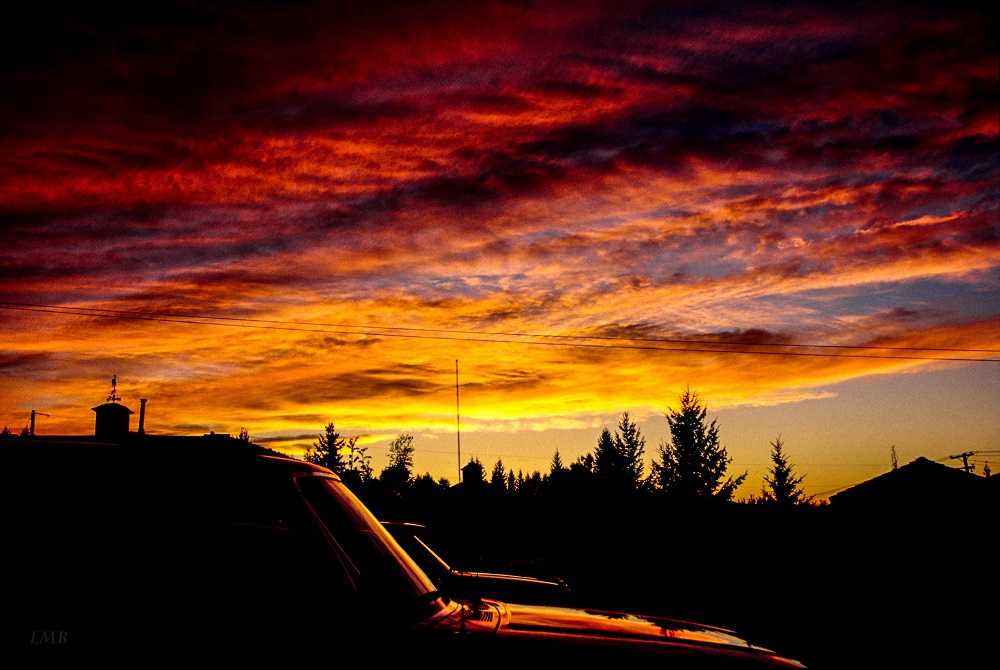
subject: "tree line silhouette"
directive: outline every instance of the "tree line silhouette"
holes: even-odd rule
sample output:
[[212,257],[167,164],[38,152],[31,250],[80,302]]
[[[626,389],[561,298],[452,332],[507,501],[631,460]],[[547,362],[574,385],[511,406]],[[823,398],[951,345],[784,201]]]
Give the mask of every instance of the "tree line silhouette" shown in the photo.
[[[547,473],[508,469],[499,457],[488,474],[485,466],[475,456],[463,467],[462,490],[494,495],[524,498],[570,493],[587,493],[617,495],[655,495],[682,502],[715,501],[732,503],[736,489],[746,480],[747,472],[734,476],[728,474],[732,460],[721,443],[716,420],[707,420],[707,407],[699,395],[687,388],[680,394],[677,408],[669,407],[666,416],[670,430],[670,439],[659,442],[649,473],[645,472],[646,439],[627,411],[623,413],[613,433],[605,427],[594,449],[567,465],[557,449],[553,454]],[[425,497],[453,487],[447,478],[435,480],[429,473],[419,476],[413,473],[414,437],[403,432],[389,444],[389,464],[376,476],[367,447],[359,446],[357,437],[342,436],[332,421],[308,450],[304,459],[331,469],[366,502],[390,498]],[[782,507],[818,504],[802,490],[803,477],[796,475],[779,436],[771,444],[771,465],[759,495],[751,495],[746,503]]]

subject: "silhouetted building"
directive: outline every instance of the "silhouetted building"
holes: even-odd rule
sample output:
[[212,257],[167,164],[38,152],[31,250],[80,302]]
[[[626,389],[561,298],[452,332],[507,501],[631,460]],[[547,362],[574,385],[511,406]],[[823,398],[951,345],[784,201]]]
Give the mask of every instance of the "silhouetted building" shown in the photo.
[[478,486],[485,483],[484,472],[483,466],[477,461],[471,461],[461,468],[462,474],[462,482],[471,486]]
[[899,514],[952,513],[981,512],[996,500],[995,487],[989,485],[987,478],[973,474],[919,457],[910,463],[831,496],[830,501],[832,509],[843,511],[872,512],[886,511]]
[[134,412],[124,405],[112,402],[108,402],[92,409],[96,414],[95,437],[103,439],[117,440],[128,435],[130,430],[130,417]]
[[[95,427],[92,435],[40,435],[36,433],[25,438],[3,440],[8,445],[26,440],[32,444],[53,443],[88,445],[107,444],[138,447],[155,445],[160,446],[179,447],[228,445],[237,450],[261,450],[262,448],[233,437],[227,433],[210,432],[203,435],[180,436],[176,435],[151,435],[145,432],[145,423],[147,398],[140,399],[140,417],[137,431],[131,431],[130,420],[134,413],[131,409],[120,402],[121,398],[113,390],[106,403],[92,408],[95,414]],[[284,455],[272,450],[264,450],[275,455]]]

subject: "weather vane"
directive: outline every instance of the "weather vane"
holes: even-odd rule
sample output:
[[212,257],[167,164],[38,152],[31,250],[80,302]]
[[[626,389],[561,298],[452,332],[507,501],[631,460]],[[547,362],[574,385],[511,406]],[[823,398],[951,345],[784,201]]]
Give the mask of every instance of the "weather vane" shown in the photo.
[[111,381],[112,387],[112,391],[111,395],[107,399],[107,401],[114,403],[121,399],[120,397],[116,395],[116,375],[114,375]]

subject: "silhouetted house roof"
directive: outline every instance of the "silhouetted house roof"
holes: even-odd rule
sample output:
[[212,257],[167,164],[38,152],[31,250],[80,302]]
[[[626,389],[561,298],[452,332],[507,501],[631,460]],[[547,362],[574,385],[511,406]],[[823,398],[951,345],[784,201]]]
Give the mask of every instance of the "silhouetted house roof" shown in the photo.
[[230,435],[212,432],[202,435],[152,435],[145,432],[143,423],[145,414],[146,400],[142,398],[138,431],[130,431],[130,416],[135,413],[129,408],[115,401],[110,401],[93,408],[95,415],[95,429],[93,435],[35,435],[24,438],[12,436],[3,440],[1,444],[8,447],[17,444],[79,445],[83,447],[97,445],[142,446],[154,446],[162,448],[188,448],[217,447],[235,450],[281,456],[285,454],[234,438]]
[[943,512],[967,509],[978,509],[989,501],[995,500],[998,487],[984,477],[973,474],[920,457],[908,464],[831,496],[830,503],[835,509],[878,510],[890,510],[897,512],[937,510]]

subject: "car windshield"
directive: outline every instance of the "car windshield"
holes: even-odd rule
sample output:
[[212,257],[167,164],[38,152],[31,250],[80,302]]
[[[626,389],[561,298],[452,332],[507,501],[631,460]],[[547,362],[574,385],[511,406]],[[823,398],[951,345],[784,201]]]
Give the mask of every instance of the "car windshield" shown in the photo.
[[435,586],[363,504],[338,480],[317,473],[296,478],[296,484],[326,533],[328,539],[359,594],[382,600],[388,599],[426,605],[439,598]]

